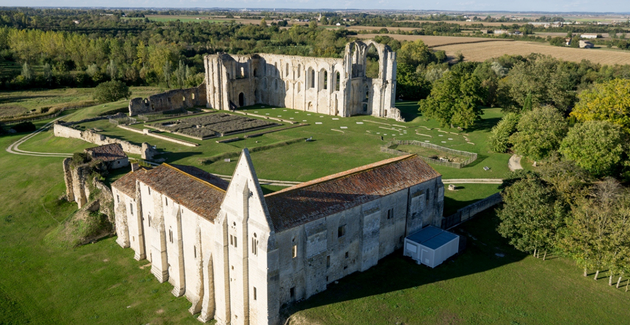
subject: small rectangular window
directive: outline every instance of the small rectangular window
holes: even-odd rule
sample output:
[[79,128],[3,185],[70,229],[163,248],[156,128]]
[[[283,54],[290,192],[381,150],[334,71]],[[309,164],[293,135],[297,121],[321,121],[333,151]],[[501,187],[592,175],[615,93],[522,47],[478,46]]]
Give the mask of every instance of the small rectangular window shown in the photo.
[[130,213],[133,217],[133,206],[131,202],[130,205]]
[[152,188],[148,187],[148,194],[151,195],[151,189]]
[[257,291],[256,287],[253,287],[253,299],[256,300],[257,300]]
[[194,258],[197,258],[196,246],[193,246],[194,250]]
[[237,238],[238,237],[234,236],[234,247],[237,247]]
[[428,188],[426,191],[426,203],[429,204],[429,201],[430,191]]
[[349,252],[347,252],[349,251],[345,252],[345,258],[349,258]]
[[292,258],[296,258],[297,256],[297,245],[293,245],[292,250]]
[[290,288],[290,298],[293,299],[295,298],[295,287],[291,287],[293,288]]
[[117,203],[120,203],[119,195],[117,195]]
[[387,219],[392,219],[394,215],[393,212],[393,208],[388,210],[387,211]]
[[326,267],[329,268],[330,266],[330,256],[327,256],[326,263]]
[[165,198],[165,201],[167,207],[168,205],[168,198]]
[[233,235],[230,235],[230,245],[234,245],[234,242]]
[[338,227],[338,238],[341,237],[343,237],[345,234],[346,229],[346,225],[343,225]]
[[172,230],[169,229],[169,240],[172,244],[173,242],[173,234]]

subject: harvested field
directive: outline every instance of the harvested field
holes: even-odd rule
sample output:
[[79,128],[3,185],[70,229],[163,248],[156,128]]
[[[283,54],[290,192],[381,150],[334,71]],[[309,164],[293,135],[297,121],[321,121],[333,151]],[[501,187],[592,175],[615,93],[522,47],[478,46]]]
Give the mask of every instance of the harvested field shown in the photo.
[[459,52],[463,54],[466,61],[483,61],[506,54],[511,55],[521,55],[525,56],[531,53],[539,53],[552,56],[567,61],[579,62],[583,60],[588,60],[595,63],[612,65],[617,64],[630,64],[630,52],[626,51],[602,49],[583,49],[559,47],[532,42],[512,41],[514,42],[492,42],[434,46],[434,49],[446,51],[447,55],[452,56]]
[[473,43],[486,43],[490,42],[507,43],[514,42],[513,40],[509,39],[484,38],[476,37],[466,37],[444,36],[416,35],[383,34],[360,34],[358,35],[349,35],[352,37],[356,37],[362,39],[372,39],[377,36],[388,36],[400,41],[414,41],[420,39],[428,46],[433,48],[434,47],[449,45],[453,45]]
[[421,22],[439,23],[458,24],[464,26],[478,25],[481,24],[484,26],[488,26],[497,27],[502,25],[506,25],[510,26],[513,24],[517,24],[522,25],[526,23],[516,21],[512,22],[483,22],[477,21],[473,22],[459,21],[426,21],[408,20],[404,20],[401,22],[418,22],[423,23]]
[[164,131],[177,133],[201,139],[208,138],[220,135],[220,136],[279,125],[279,124],[267,121],[228,114],[213,114],[203,116],[179,120],[156,123],[150,125]]

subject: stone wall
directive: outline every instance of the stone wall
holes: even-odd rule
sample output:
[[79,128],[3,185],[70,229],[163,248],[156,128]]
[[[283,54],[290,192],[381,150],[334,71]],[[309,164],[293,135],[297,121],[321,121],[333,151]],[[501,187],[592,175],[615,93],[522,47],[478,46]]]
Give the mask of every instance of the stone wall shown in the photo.
[[482,200],[478,201],[458,210],[455,214],[443,218],[441,226],[442,229],[449,229],[455,226],[472,218],[477,214],[497,205],[502,202],[502,198],[501,193],[496,193]]
[[152,95],[147,98],[134,98],[129,101],[129,116],[133,116],[144,113],[159,112],[187,108],[191,108],[197,106],[206,106],[207,102],[206,93],[206,84],[203,83],[197,87],[185,89],[177,89],[158,94]]
[[138,154],[143,159],[151,160],[157,154],[157,150],[147,143],[145,142],[140,146],[121,139],[113,138],[88,130],[84,131],[79,130],[57,123],[54,126],[54,135],[59,137],[80,139],[98,145],[104,145],[114,143],[119,143],[122,147],[124,152],[132,154]]
[[[322,114],[341,116],[364,115],[392,118],[401,121],[400,111],[395,107],[396,65],[396,54],[388,46],[370,41],[358,41],[347,44],[344,59],[332,58],[320,58],[270,54],[237,55],[219,54],[205,56],[207,106],[221,110],[232,110],[239,107],[260,104],[285,107]],[[366,76],[368,50],[373,47],[379,57],[379,75],[373,79]]]

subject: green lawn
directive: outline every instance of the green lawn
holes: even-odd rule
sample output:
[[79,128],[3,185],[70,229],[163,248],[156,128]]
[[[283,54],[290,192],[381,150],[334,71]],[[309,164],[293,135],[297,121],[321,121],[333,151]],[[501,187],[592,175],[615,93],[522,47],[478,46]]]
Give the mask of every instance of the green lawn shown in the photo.
[[[546,263],[516,252],[496,235],[496,219],[491,212],[464,224],[459,232],[468,236],[468,249],[453,261],[432,270],[415,264],[395,253],[367,272],[354,274],[330,286],[329,290],[295,306],[296,315],[320,324],[341,324],[504,323],[620,324],[626,322],[629,295],[607,286],[603,279],[597,282],[581,277],[581,271],[568,260],[554,257]],[[197,320],[186,311],[189,305],[185,298],[176,298],[170,294],[171,285],[157,283],[145,261],[135,262],[132,250],[120,248],[112,237],[78,248],[63,248],[52,237],[60,225],[75,212],[76,205],[57,200],[65,193],[60,158],[44,158],[13,155],[0,150],[0,178],[3,190],[0,201],[0,324],[198,324]],[[389,157],[378,150],[383,143],[380,138],[416,138],[414,128],[424,125],[431,128],[437,127],[434,122],[417,117],[402,128],[391,125],[401,131],[381,129],[383,125],[366,121],[403,125],[392,121],[362,116],[335,120],[328,116],[275,108],[250,108],[257,111],[307,121],[308,126],[225,144],[206,139],[201,147],[190,148],[116,128],[106,121],[99,121],[107,134],[117,135],[135,142],[147,141],[172,152],[166,155],[170,162],[201,166],[200,160],[210,155],[312,135],[315,141],[298,143],[252,154],[259,177],[289,180],[307,180]],[[481,162],[462,169],[438,168],[445,178],[476,177],[506,174],[508,155],[489,154],[482,140],[500,115],[499,109],[486,109],[483,122],[488,124],[466,133],[475,145],[470,145],[455,135],[444,145],[488,155]],[[24,150],[54,152],[74,152],[93,145],[74,139],[57,139],[48,131],[38,135],[21,146]],[[497,185],[462,184],[455,192],[445,191],[447,213],[497,191]],[[220,162],[202,166],[207,170],[230,174],[236,164]],[[93,114],[108,107],[96,107],[69,113],[64,119]],[[0,136],[0,147],[5,148],[25,134]],[[265,192],[278,191],[280,186],[262,186]],[[398,103],[411,111],[414,104]],[[491,172],[484,173],[481,167],[491,165]],[[434,129],[429,131],[438,138],[439,133]],[[37,121],[36,125],[41,126],[49,121]]]
[[630,302],[630,294],[608,286],[603,274],[598,281],[583,277],[580,269],[567,259],[554,256],[545,262],[514,250],[496,233],[497,219],[491,210],[457,228],[455,232],[467,238],[467,249],[460,255],[433,269],[420,265],[402,256],[400,251],[379,261],[378,265],[365,272],[357,272],[329,286],[327,290],[289,309],[288,314],[295,313],[294,318],[303,321],[290,324],[518,324],[628,324],[627,306]]
[[[261,115],[286,119],[309,124],[308,126],[267,134],[256,138],[221,144],[216,144],[216,138],[201,141],[170,134],[164,135],[202,144],[196,148],[186,147],[121,129],[106,121],[98,121],[81,124],[86,128],[95,128],[102,129],[105,135],[120,137],[133,142],[140,143],[145,141],[167,152],[164,156],[168,162],[197,166],[210,172],[229,175],[235,169],[235,160],[228,162],[220,161],[207,165],[200,164],[202,159],[226,152],[238,152],[244,148],[253,148],[293,139],[313,137],[315,141],[297,143],[287,146],[251,153],[259,177],[269,179],[305,181],[342,171],[391,157],[392,155],[380,152],[381,146],[393,139],[426,141],[450,148],[478,153],[478,160],[462,169],[439,166],[432,166],[446,178],[503,178],[508,174],[507,161],[510,155],[491,153],[485,143],[491,127],[498,122],[501,116],[500,108],[485,108],[483,118],[476,128],[467,132],[442,128],[434,121],[429,121],[418,115],[416,102],[399,102],[398,105],[410,122],[405,123],[365,116],[342,118],[285,108],[254,106],[243,110]],[[86,110],[79,113],[83,119],[86,115]],[[144,125],[138,124],[134,128],[143,129]],[[490,167],[489,171],[483,170],[484,165]],[[79,120],[76,115],[69,120]],[[237,137],[243,135],[233,135],[225,138]],[[276,168],[282,166],[289,168]]]
[[448,190],[448,185],[445,185],[444,196],[445,197],[443,216],[449,216],[455,213],[459,209],[485,198],[500,191],[499,187],[502,185],[494,184],[456,184],[456,190],[452,191]]
[[[189,305],[185,299],[176,298],[169,293],[172,287],[166,284],[159,284],[148,268],[141,268],[147,261],[135,261],[131,250],[124,250],[115,243],[115,238],[109,238],[96,243],[73,249],[60,247],[47,236],[76,210],[76,205],[57,200],[65,191],[61,163],[63,158],[45,158],[11,155],[3,149],[24,135],[0,136],[0,178],[3,190],[0,196],[0,275],[0,324],[186,324],[198,324],[197,320],[186,311]],[[86,146],[82,141],[63,139],[56,143],[50,142],[40,145],[33,143],[33,149],[45,149],[49,147],[51,151],[70,152],[69,147],[78,148]],[[40,126],[46,121],[36,123]]]

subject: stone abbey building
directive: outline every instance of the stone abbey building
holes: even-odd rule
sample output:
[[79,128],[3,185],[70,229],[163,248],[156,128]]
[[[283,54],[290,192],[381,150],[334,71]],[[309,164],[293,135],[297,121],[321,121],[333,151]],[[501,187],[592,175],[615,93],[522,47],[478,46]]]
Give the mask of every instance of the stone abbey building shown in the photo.
[[[322,114],[346,117],[356,115],[369,115],[401,120],[400,112],[395,106],[396,82],[396,53],[386,46],[367,39],[347,43],[343,58],[324,58],[269,54],[238,55],[218,54],[205,56],[204,60],[206,76],[204,84],[195,88],[171,91],[151,96],[147,99],[137,98],[132,99],[129,105],[130,115],[197,106],[201,105],[220,110],[232,110],[239,107],[260,104],[290,108]],[[378,75],[375,79],[367,77],[367,54],[372,47],[378,55]]]
[[151,271],[160,282],[168,282],[173,285],[172,294],[185,297],[192,303],[190,313],[200,313],[199,320],[208,321],[214,318],[218,324],[280,324],[279,313],[281,306],[309,297],[326,289],[328,284],[356,271],[364,271],[377,264],[379,260],[403,246],[404,237],[428,225],[440,225],[443,206],[443,187],[440,175],[419,157],[412,155],[393,158],[293,186],[264,196],[247,150],[243,150],[230,183],[194,167],[163,164],[151,170],[138,170],[127,174],[112,184],[116,218],[117,242],[123,247],[132,247],[136,260],[146,259],[151,262]]

